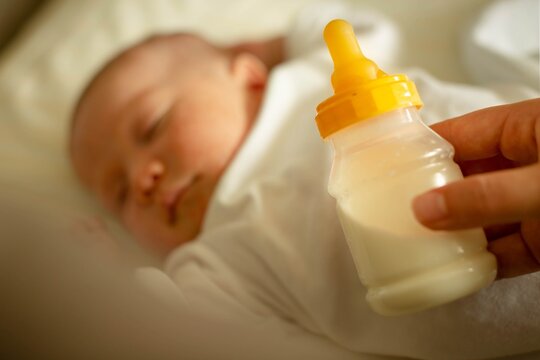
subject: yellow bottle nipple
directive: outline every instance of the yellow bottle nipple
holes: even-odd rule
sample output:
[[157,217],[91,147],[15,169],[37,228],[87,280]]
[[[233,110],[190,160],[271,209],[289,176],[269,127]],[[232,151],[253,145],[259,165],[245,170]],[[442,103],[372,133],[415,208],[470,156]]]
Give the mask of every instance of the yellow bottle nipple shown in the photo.
[[372,61],[364,56],[360,48],[353,30],[352,26],[344,20],[337,19],[330,22],[324,30],[323,35],[334,64],[334,71],[332,75],[332,83],[335,93],[347,90],[347,88],[359,83],[377,79],[380,71],[377,65]]
[[316,120],[321,136],[325,138],[359,121],[371,118],[387,112],[402,108],[413,106],[420,108],[422,104],[414,84],[404,74],[389,75],[384,72],[372,61],[364,56],[360,48],[351,25],[343,20],[337,19],[332,21],[325,27],[323,35],[334,64],[334,70],[331,79],[335,94],[317,107],[318,112]]

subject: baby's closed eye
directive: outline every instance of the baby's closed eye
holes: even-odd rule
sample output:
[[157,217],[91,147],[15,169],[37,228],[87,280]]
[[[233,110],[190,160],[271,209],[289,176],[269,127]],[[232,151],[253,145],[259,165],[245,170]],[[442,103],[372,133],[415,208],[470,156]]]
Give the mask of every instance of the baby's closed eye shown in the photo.
[[142,145],[147,144],[151,142],[162,127],[162,126],[169,117],[170,111],[166,110],[161,112],[156,115],[149,117],[149,120],[145,120],[145,122],[141,129],[137,135],[137,142]]
[[149,143],[154,137],[160,127],[161,123],[162,123],[165,116],[164,114],[163,116],[161,116],[156,119],[150,121],[146,128],[142,133],[139,139],[139,143],[145,144]]

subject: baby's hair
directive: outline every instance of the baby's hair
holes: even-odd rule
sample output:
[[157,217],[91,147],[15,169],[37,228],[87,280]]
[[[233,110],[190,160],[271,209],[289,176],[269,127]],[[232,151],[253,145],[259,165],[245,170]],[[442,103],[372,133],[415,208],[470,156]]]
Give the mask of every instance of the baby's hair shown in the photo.
[[218,53],[226,56],[230,55],[225,50],[208,42],[201,37],[190,33],[172,33],[170,34],[159,34],[150,36],[139,42],[121,51],[102,66],[95,74],[79,95],[72,112],[71,117],[71,129],[70,133],[72,133],[77,121],[77,119],[81,106],[88,95],[104,75],[122,61],[122,60],[131,56],[142,49],[151,46],[176,46],[188,42],[193,45],[197,45],[197,49],[201,51],[208,51]]
[[105,74],[122,60],[137,51],[148,46],[156,45],[160,43],[189,38],[200,39],[196,35],[185,33],[176,33],[172,34],[162,34],[152,35],[137,43],[121,51],[104,64],[93,76],[83,89],[76,101],[71,117],[71,131],[73,131],[79,111],[84,100],[93,88],[104,75]]

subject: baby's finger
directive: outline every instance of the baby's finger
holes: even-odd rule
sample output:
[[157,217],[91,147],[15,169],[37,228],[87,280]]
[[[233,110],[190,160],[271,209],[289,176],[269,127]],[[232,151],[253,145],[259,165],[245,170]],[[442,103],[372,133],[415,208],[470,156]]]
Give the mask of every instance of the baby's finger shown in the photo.
[[449,230],[518,222],[524,219],[540,216],[540,164],[530,166],[473,176],[464,179],[430,191],[417,197],[413,202],[413,210],[418,220],[424,225],[433,229],[445,229]]

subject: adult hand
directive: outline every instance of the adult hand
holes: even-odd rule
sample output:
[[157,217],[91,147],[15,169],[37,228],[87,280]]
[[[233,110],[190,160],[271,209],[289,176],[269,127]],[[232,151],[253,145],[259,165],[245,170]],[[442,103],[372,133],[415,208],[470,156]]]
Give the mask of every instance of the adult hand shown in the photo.
[[488,249],[497,256],[499,266],[498,277],[503,278],[516,276],[540,270],[540,165],[538,161],[540,136],[540,98],[517,103],[484,109],[436,124],[431,128],[453,144],[456,150],[455,159],[465,175],[465,179],[430,191],[417,197],[413,202],[413,209],[418,220],[427,227],[438,230],[449,230],[484,227],[489,242]]

